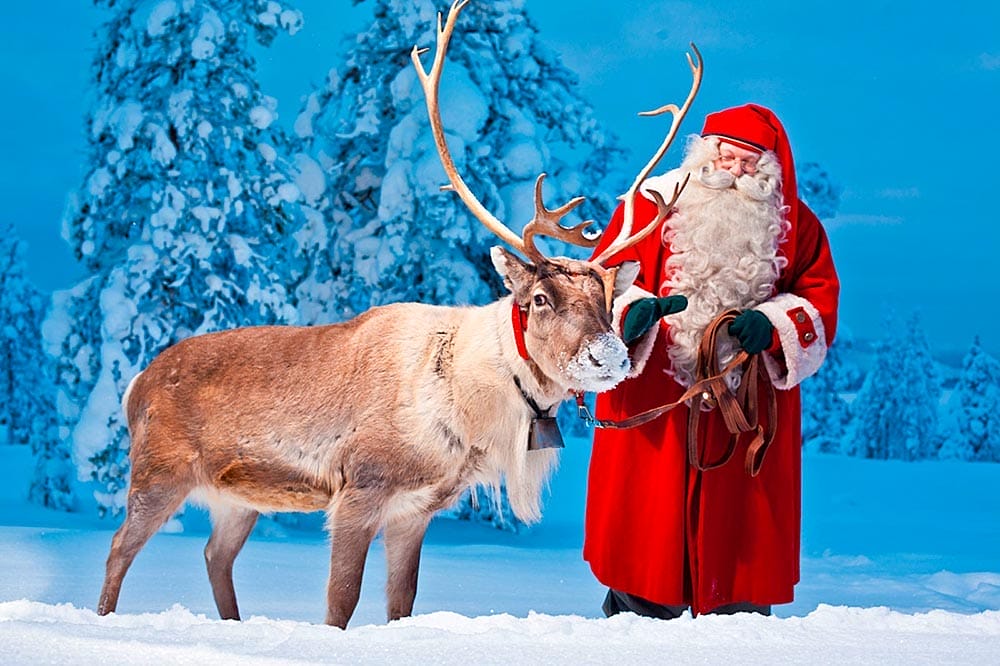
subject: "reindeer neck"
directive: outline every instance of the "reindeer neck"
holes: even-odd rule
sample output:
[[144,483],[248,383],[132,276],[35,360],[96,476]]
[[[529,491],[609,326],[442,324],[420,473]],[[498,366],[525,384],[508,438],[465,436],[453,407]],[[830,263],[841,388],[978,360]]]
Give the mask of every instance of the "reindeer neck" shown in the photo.
[[537,363],[529,357],[524,358],[519,347],[516,330],[517,322],[512,313],[514,306],[513,296],[509,296],[491,304],[496,310],[494,314],[497,325],[497,334],[499,349],[505,365],[512,376],[511,381],[516,383],[522,392],[537,403],[541,408],[546,409],[559,403],[569,396],[568,390],[546,376]]

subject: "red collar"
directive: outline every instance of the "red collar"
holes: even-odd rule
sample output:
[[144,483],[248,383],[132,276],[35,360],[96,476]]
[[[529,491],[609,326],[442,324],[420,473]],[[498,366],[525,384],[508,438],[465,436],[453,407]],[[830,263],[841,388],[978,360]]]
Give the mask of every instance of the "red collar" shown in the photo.
[[521,357],[525,360],[530,360],[526,347],[524,339],[524,332],[527,326],[527,311],[519,306],[515,300],[512,305],[512,325],[516,346]]

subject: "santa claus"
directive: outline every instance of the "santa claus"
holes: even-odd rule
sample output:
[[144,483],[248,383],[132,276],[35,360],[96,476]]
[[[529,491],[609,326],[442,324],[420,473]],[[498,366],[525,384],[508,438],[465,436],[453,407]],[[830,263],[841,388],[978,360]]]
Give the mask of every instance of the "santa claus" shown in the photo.
[[[825,232],[815,215],[798,199],[791,150],[784,129],[771,110],[749,104],[708,115],[701,135],[692,137],[680,169],[647,180],[634,203],[636,228],[658,212],[647,191],[656,190],[668,198],[689,173],[691,178],[661,230],[606,263],[635,260],[643,266],[634,286],[616,302],[616,319],[631,350],[631,378],[597,399],[597,417],[617,421],[678,399],[694,381],[696,353],[707,326],[726,309],[741,311],[720,342],[719,357],[723,365],[741,349],[761,356],[777,394],[776,434],[757,475],[748,474],[737,455],[727,465],[703,471],[690,463],[686,446],[688,411],[684,405],[640,427],[596,431],[589,475],[584,554],[598,580],[610,588],[604,607],[608,615],[625,610],[656,617],[675,617],[690,607],[693,614],[747,610],[769,613],[771,605],[790,602],[799,576],[801,447],[799,382],[819,370],[835,332],[839,286]],[[719,460],[726,450],[730,435],[716,409],[700,416],[698,449],[705,460]],[[622,224],[624,204],[615,212],[604,238],[612,239]],[[734,387],[741,379],[736,372],[727,379]]]

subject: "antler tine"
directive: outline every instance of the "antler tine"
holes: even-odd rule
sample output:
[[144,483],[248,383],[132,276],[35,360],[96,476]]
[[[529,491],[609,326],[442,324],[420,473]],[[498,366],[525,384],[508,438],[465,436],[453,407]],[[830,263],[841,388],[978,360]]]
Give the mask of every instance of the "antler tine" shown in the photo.
[[674,192],[669,202],[665,201],[660,193],[655,190],[649,190],[649,193],[653,198],[658,210],[656,216],[639,232],[629,236],[627,247],[639,242],[656,229],[659,225],[669,214],[687,183],[691,174],[687,174],[682,183],[675,184]]
[[438,90],[447,48],[459,14],[470,0],[455,0],[449,10],[447,18],[442,28],[441,13],[438,14],[437,47],[430,73],[426,72],[419,57],[430,49],[414,46],[411,52],[411,59],[417,71],[417,75],[425,94],[425,99],[434,140],[444,169],[451,184],[442,188],[454,190],[473,215],[503,241],[522,253],[526,253],[524,242],[518,236],[486,209],[471,191],[458,172],[447,145],[441,119],[438,98]]
[[671,201],[667,204],[661,197],[654,194],[658,208],[658,213],[654,220],[637,234],[631,235],[634,222],[634,199],[639,188],[662,158],[671,144],[700,87],[703,73],[703,60],[695,44],[690,44],[695,56],[693,60],[690,53],[686,55],[693,79],[689,94],[683,105],[679,108],[673,103],[667,104],[655,110],[640,113],[641,116],[655,116],[670,112],[673,117],[670,129],[659,149],[640,172],[627,192],[621,197],[625,203],[624,218],[622,227],[614,241],[597,257],[593,261],[601,265],[612,256],[633,245],[649,234],[668,214],[688,182],[687,178],[676,187]]
[[524,245],[524,251],[527,257],[535,263],[545,257],[537,248],[534,242],[534,236],[541,235],[559,239],[577,246],[586,247],[595,247],[600,239],[600,235],[589,236],[584,232],[585,228],[593,224],[593,220],[587,220],[572,227],[564,227],[559,223],[561,219],[585,201],[585,197],[576,197],[557,209],[549,209],[544,206],[542,195],[542,188],[546,173],[541,173],[536,180],[534,193],[535,216],[524,228],[522,234]]

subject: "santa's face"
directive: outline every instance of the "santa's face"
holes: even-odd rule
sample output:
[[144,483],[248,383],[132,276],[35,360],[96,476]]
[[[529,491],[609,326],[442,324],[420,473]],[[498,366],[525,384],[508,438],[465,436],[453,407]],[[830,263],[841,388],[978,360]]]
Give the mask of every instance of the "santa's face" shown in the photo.
[[714,160],[713,164],[716,169],[727,171],[737,178],[745,174],[750,175],[756,174],[758,167],[758,162],[761,156],[759,152],[747,149],[721,140],[719,147],[719,157]]

